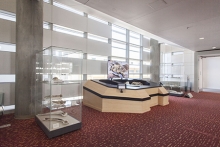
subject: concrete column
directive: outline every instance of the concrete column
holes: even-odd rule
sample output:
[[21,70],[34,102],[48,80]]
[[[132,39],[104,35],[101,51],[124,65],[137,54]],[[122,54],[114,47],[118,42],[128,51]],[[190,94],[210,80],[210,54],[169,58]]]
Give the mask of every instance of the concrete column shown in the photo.
[[34,96],[35,80],[36,58],[35,57],[36,52],[43,50],[43,0],[16,0],[16,70],[15,99],[15,118],[20,119],[32,118],[35,114],[35,106],[34,104],[35,100]]
[[160,76],[159,78],[160,72],[160,47],[158,41],[153,39],[150,39],[151,52],[150,54],[151,64],[150,69],[151,77],[151,81],[154,82],[159,83],[160,81]]

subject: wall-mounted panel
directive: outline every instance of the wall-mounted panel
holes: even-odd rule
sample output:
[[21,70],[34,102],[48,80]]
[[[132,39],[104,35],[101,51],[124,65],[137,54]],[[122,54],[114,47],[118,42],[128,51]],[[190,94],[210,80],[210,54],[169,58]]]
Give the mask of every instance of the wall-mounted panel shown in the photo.
[[15,53],[11,52],[6,52],[0,51],[0,74],[15,74]]
[[142,57],[143,61],[150,61],[150,52],[144,52],[143,50],[143,56]]
[[92,20],[88,18],[88,31],[89,33],[104,37],[108,38],[112,38],[111,31],[111,26],[98,22],[94,20]]
[[150,48],[150,39],[144,38],[143,39],[142,43],[143,41],[143,47],[146,48]]
[[87,48],[87,53],[90,54],[100,55],[109,56],[111,55],[111,45],[107,43],[99,42],[100,41],[90,40],[88,38],[87,43],[88,43]]
[[5,106],[10,105],[14,105],[15,103],[15,83],[0,83],[0,92],[4,93],[4,103],[3,105]]
[[148,65],[143,65],[142,69],[142,73],[145,74],[150,74],[150,66]]
[[46,48],[50,46],[51,46],[51,39],[52,31],[51,30],[43,29],[43,47]]
[[13,12],[11,13],[16,13],[16,0],[0,0],[0,9],[6,11]]
[[6,20],[0,19],[0,42],[4,42],[13,43],[13,45],[16,41],[16,24],[15,22]]
[[15,74],[0,74],[0,83],[14,83],[15,81]]
[[52,45],[54,46],[68,48],[72,49],[81,50],[84,52],[86,51],[86,39],[84,38],[74,36],[62,33],[56,32],[53,31],[52,34]]
[[87,72],[88,76],[90,74],[107,74],[107,61],[99,61],[91,60],[87,60]]
[[53,6],[52,9],[53,9],[52,12],[52,22],[59,25],[70,28],[77,30],[83,31],[86,32],[87,30],[87,18],[85,17],[71,12],[57,7],[55,6]]
[[82,64],[83,62],[82,74],[87,74],[87,60],[85,59],[83,59],[83,60]]
[[43,5],[43,20],[47,22],[51,22],[52,21],[51,18],[52,17],[51,13],[52,5],[44,2]]

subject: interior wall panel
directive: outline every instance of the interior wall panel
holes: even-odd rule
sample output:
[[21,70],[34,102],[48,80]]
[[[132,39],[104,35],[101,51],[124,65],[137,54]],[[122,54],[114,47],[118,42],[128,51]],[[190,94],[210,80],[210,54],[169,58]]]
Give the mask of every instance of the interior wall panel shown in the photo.
[[89,40],[88,38],[87,43],[88,43],[87,46],[87,53],[90,54],[100,55],[109,56],[111,55],[111,44],[101,42],[93,40]]
[[3,92],[4,94],[4,106],[13,105],[15,104],[15,83],[0,83],[0,92]]
[[150,66],[148,65],[143,65],[142,70],[143,74],[150,74]]
[[4,42],[13,43],[13,45],[16,41],[16,24],[15,22],[6,20],[0,19],[0,42]]
[[0,0],[0,9],[6,11],[13,12],[11,13],[16,13],[16,0]]
[[150,61],[150,53],[148,52],[143,52],[143,56],[142,57],[143,61]]
[[52,5],[44,2],[43,5],[43,20],[47,22],[52,22],[51,17],[52,17],[51,13],[52,7]]
[[203,66],[202,64],[203,72],[202,70],[203,76],[203,88],[218,89],[220,89],[220,76],[219,78],[220,72],[220,68],[217,68],[220,66],[216,66],[219,62],[220,64],[220,57],[211,57],[207,58],[203,58]]
[[108,38],[111,38],[112,37],[111,32],[112,34],[111,30],[111,26],[98,22],[94,20],[92,20],[88,18],[88,32],[96,35]]
[[0,74],[15,74],[15,53],[11,52],[8,52],[0,51]]
[[43,29],[43,47],[46,48],[50,46],[51,46],[51,39],[52,31],[51,30]]
[[79,15],[69,11],[59,8],[55,6],[53,6],[52,9],[52,21],[55,25],[56,24],[70,28],[77,30],[84,31],[86,32],[87,30],[87,18],[83,16]]
[[91,60],[87,60],[87,74],[107,74],[107,62],[105,61],[99,61]]
[[143,38],[142,43],[143,41],[143,47],[146,48],[150,48],[150,40],[149,39]]
[[86,39],[84,38],[79,37],[66,34],[58,32],[53,31],[52,34],[52,45],[54,46],[68,48],[72,49],[81,50],[84,52],[86,51]]

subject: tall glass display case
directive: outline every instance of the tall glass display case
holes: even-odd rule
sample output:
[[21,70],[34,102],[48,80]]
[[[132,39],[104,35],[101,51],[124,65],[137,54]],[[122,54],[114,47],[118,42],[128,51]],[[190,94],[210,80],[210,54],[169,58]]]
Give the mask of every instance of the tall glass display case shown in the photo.
[[36,54],[36,70],[35,103],[35,108],[36,116],[35,118],[37,123],[42,129],[49,138],[55,137],[64,134],[81,128],[82,96],[82,57],[83,55],[81,51],[56,47],[50,47]]

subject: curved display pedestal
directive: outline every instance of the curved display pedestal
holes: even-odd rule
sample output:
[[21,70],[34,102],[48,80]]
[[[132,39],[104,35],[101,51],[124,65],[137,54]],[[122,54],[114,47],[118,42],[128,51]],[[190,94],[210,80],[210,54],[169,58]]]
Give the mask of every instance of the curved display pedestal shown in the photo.
[[133,113],[143,113],[149,111],[150,111],[151,107],[154,106],[159,105],[164,106],[169,104],[168,95],[168,93],[164,87],[158,86],[147,86],[143,85],[139,87],[132,88],[127,88],[123,90],[122,94],[119,89],[113,87],[109,87],[107,86],[94,81],[87,81],[84,86],[83,89],[83,104],[87,106],[102,112],[112,112]]

